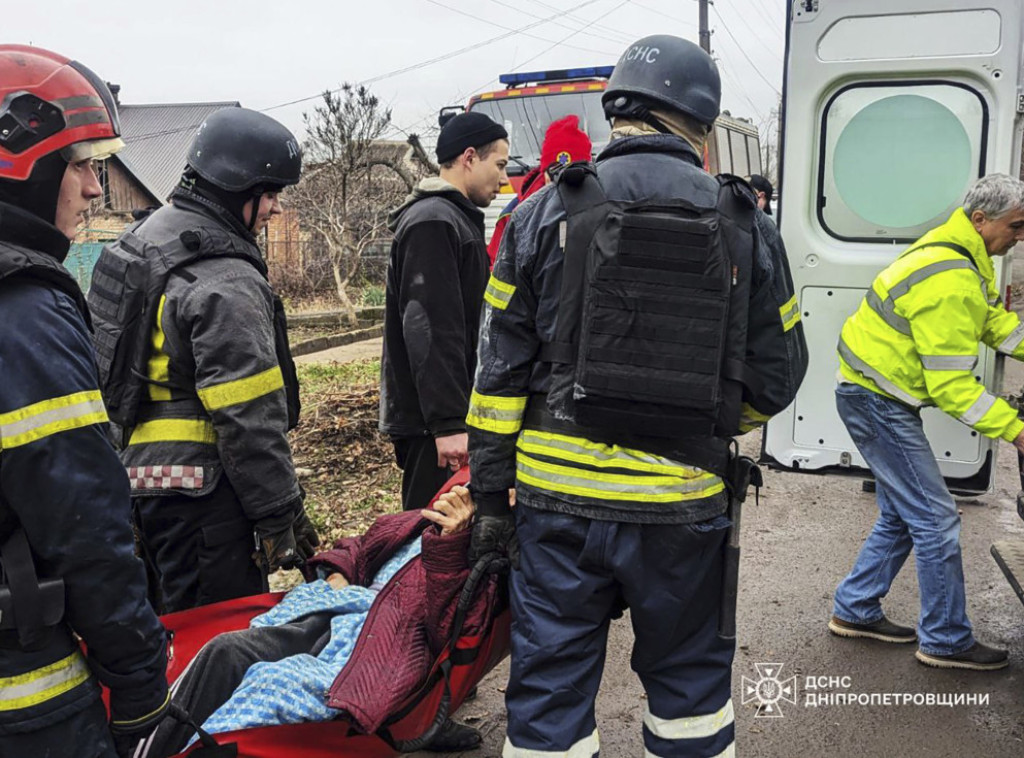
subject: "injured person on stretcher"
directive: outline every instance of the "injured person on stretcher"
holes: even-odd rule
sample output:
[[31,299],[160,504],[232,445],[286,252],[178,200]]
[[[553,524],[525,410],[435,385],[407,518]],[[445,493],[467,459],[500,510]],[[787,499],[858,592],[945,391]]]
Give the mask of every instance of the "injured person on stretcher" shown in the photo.
[[[206,644],[171,688],[172,700],[208,732],[214,734],[264,726],[331,720],[344,716],[363,732],[374,733],[423,680],[448,639],[460,593],[470,571],[467,557],[474,506],[467,488],[457,486],[443,495],[428,509],[381,516],[361,537],[344,538],[309,562],[307,575],[320,577],[289,592],[273,609],[253,619],[249,629],[219,635]],[[193,728],[168,717],[134,754],[143,758],[160,758],[180,752],[195,739]],[[475,729],[449,721],[427,749],[445,753],[473,749],[481,740]],[[484,627],[489,593],[496,591],[492,581],[477,595],[463,626],[464,634]]]

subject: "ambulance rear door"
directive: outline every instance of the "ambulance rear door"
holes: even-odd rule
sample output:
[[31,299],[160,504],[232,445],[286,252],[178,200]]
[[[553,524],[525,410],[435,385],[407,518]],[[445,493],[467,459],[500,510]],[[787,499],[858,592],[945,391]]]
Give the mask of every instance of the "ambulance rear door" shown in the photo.
[[[874,277],[922,234],[945,221],[977,178],[993,171],[1019,175],[1021,162],[1021,3],[1011,0],[793,0],[789,13],[779,182],[785,199],[779,208],[781,232],[787,246],[810,354],[808,374],[793,405],[770,421],[763,439],[763,459],[781,470],[870,475],[836,412],[834,394],[838,364],[836,345],[842,324],[857,308]],[[933,408],[923,410],[924,425],[943,474],[955,491],[985,492],[991,483],[996,443]],[[995,392],[1001,388],[1001,361],[984,346],[977,376]],[[995,259],[1001,291],[1009,284],[1009,260]]]

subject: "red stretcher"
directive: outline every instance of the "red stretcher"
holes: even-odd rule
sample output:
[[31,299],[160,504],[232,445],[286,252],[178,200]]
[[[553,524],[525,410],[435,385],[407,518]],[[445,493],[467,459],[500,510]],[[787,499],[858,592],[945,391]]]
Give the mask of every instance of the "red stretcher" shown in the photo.
[[[179,756],[194,758],[225,758],[232,756],[251,758],[288,758],[299,755],[309,758],[392,758],[403,753],[419,750],[483,677],[507,655],[509,638],[509,612],[503,600],[497,599],[488,610],[489,623],[482,635],[461,635],[462,620],[473,598],[475,588],[501,562],[497,555],[481,560],[473,569],[462,594],[454,624],[454,637],[435,662],[428,677],[375,735],[360,734],[343,718],[333,721],[263,727],[209,736],[205,735]],[[273,607],[284,593],[271,593],[223,602],[163,616],[162,620],[171,634],[169,651],[168,680],[173,683],[206,642],[218,634],[248,628],[251,619]],[[439,494],[467,481],[468,469],[452,477]]]

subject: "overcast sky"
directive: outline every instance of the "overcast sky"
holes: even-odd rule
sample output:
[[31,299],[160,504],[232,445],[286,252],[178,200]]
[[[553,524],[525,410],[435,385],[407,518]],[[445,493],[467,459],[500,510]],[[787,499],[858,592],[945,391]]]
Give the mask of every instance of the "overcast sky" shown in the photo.
[[[122,103],[187,102],[237,100],[247,107],[266,110],[302,136],[302,112],[311,108],[319,92],[346,82],[365,82],[392,107],[395,127],[422,133],[436,124],[437,110],[444,105],[464,104],[471,94],[496,88],[499,73],[613,63],[631,41],[648,34],[669,32],[698,42],[698,3],[694,0],[375,0],[173,0],[166,2],[115,0],[40,0],[7,4],[1,41],[39,45],[83,62],[108,81],[120,83]],[[766,126],[781,88],[786,0],[718,0],[711,8],[712,46],[723,76],[723,108]],[[305,102],[273,108],[305,97]]]

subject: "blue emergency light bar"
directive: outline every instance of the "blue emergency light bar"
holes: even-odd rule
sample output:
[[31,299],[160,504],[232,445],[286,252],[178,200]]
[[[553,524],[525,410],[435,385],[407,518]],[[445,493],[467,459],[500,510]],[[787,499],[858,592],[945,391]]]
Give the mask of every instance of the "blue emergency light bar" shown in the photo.
[[546,81],[560,81],[590,78],[607,78],[611,76],[615,66],[600,66],[596,67],[589,67],[547,71],[503,74],[499,78],[499,82],[509,87],[520,86],[532,83],[538,83]]

